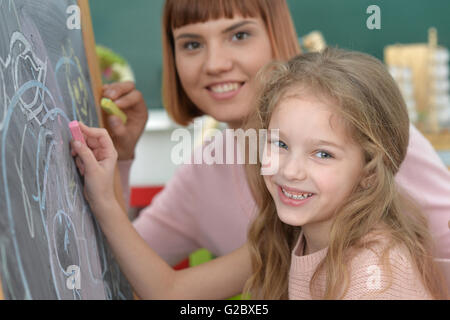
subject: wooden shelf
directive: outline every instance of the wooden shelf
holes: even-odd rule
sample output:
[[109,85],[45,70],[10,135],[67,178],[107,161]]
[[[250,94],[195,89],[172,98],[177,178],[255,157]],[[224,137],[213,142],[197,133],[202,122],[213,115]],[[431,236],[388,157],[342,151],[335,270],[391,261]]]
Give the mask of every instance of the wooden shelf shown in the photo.
[[436,150],[443,161],[450,171],[450,130],[447,129],[439,133],[433,133],[435,134],[428,133],[424,133],[424,135],[430,142]]
[[429,140],[436,150],[445,150],[450,151],[450,131],[447,130],[440,133],[432,134],[424,134],[425,137]]

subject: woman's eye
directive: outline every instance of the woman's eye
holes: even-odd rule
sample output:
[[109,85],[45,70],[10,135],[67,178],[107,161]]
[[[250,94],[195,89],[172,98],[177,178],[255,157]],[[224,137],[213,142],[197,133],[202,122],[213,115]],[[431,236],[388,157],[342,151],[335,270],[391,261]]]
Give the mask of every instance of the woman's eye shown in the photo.
[[183,44],[183,49],[190,50],[194,50],[200,48],[200,43],[198,42],[187,42]]
[[278,147],[281,148],[288,150],[288,146],[282,141],[280,140],[276,140],[271,142],[274,144]]
[[333,157],[330,153],[323,151],[319,151],[314,154],[318,156],[318,157],[322,159],[326,159],[333,158]]
[[243,32],[238,32],[235,34],[234,34],[232,39],[235,40],[243,40],[249,37],[250,34],[247,32],[245,32],[241,31]]

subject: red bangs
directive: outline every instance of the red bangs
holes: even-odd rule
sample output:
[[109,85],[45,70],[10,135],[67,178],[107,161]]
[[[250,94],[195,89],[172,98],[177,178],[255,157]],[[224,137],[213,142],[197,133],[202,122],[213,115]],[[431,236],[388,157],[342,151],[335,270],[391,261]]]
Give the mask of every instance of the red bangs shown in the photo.
[[222,18],[232,18],[237,14],[245,17],[256,17],[262,16],[261,0],[167,0],[166,7],[166,14],[168,14],[168,21],[171,28],[175,29],[189,24],[205,22],[209,20],[214,20]]

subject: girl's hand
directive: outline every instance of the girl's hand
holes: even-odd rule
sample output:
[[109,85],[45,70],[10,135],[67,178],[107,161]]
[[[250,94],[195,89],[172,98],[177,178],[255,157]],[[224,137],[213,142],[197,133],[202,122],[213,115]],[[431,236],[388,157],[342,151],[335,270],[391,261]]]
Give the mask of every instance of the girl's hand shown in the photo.
[[74,140],[71,141],[72,150],[71,151],[72,156],[76,157],[75,161],[81,175],[84,176],[84,194],[92,209],[99,219],[104,218],[100,216],[105,212],[109,212],[105,208],[116,202],[114,191],[114,175],[117,158],[117,152],[108,133],[105,129],[87,127],[86,125],[79,123],[87,145]]
[[125,125],[117,116],[109,115],[108,120],[109,128],[112,139],[118,153],[118,160],[124,160],[133,159],[135,147],[145,127],[148,117],[148,113],[146,105],[142,95],[140,91],[136,90],[133,82],[130,81],[126,82],[119,82],[103,85],[103,96],[114,101],[119,108],[127,115],[127,121]]

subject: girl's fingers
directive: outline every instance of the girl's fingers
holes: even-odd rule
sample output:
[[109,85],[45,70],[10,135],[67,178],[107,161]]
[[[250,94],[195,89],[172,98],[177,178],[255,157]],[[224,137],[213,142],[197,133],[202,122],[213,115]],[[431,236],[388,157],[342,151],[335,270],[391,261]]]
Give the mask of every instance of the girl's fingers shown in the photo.
[[75,161],[81,175],[84,176],[84,172],[85,170],[84,165],[82,161],[79,157],[76,157]]
[[71,155],[73,158],[76,154],[76,152],[73,147],[72,142],[71,143]]
[[114,146],[112,141],[106,129],[102,128],[97,128],[89,127],[80,122],[80,127],[83,134],[85,135],[86,139],[86,143],[92,148],[99,148],[114,149]]
[[77,165],[80,170],[80,174],[81,173],[81,169],[83,169],[83,173],[82,174],[87,171],[89,172],[95,169],[98,165],[97,160],[94,155],[92,151],[90,150],[88,146],[78,141],[74,141],[73,143],[73,147],[77,155],[76,162]]
[[111,138],[106,130],[102,128],[92,128],[80,123],[80,129],[85,137],[86,145],[77,141],[73,141],[72,146],[74,150],[73,155],[78,155],[84,163],[85,172],[90,172],[96,168],[94,167],[100,165],[96,162],[102,162],[106,160],[109,165],[116,162],[118,155]]
[[103,135],[104,135],[106,130],[102,128],[90,127],[81,122],[79,122],[80,128],[83,134],[84,133],[86,138],[87,137],[97,138]]
[[101,146],[99,141],[98,138],[94,138],[89,137],[85,138],[85,140],[88,146],[92,149],[100,148]]

